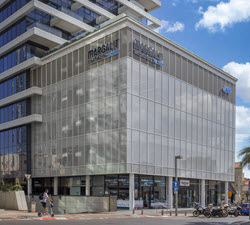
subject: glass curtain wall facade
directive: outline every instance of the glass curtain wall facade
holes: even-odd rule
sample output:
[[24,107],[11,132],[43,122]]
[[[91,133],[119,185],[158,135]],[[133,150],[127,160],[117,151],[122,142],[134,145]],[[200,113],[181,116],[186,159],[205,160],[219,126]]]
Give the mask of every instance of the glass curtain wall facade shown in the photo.
[[[229,86],[235,91],[235,86],[227,81],[219,77],[188,59],[162,46],[132,30],[128,30],[129,50],[129,54],[132,58],[127,59],[128,66],[127,89],[127,110],[128,144],[127,148],[128,154],[128,167],[131,172],[138,173],[144,173],[174,176],[174,155],[183,155],[183,160],[179,160],[178,165],[179,170],[178,173],[180,177],[184,177],[204,179],[233,180],[234,143],[235,125],[235,92],[229,95],[222,92],[224,85]],[[164,65],[162,68],[135,55],[132,50],[132,44],[135,39],[147,44],[163,53]]]
[[27,87],[28,89],[30,84],[29,81],[29,71],[26,71],[16,76],[0,83],[0,100],[8,97],[15,94],[27,89]]
[[[43,66],[32,74],[37,83],[41,80],[41,84],[43,91],[43,95],[41,101],[41,108],[44,124],[34,126],[33,133],[33,141],[34,165],[33,170],[34,176],[43,177],[46,173],[46,176],[65,176],[89,173],[111,173],[115,171],[126,171],[126,75],[126,60],[114,58],[101,66],[88,70],[78,63],[78,54],[81,59],[84,54],[84,47],[60,58],[53,62]],[[120,34],[117,32],[106,38],[116,40]],[[50,77],[56,71],[57,77]],[[44,155],[48,156],[45,160]]]
[[9,17],[13,14],[20,9],[29,2],[31,1],[29,0],[12,0],[1,9],[0,10],[0,23]]
[[0,143],[0,177],[5,179],[8,183],[9,178],[15,178],[20,177],[24,178],[24,173],[31,172],[30,163],[30,145],[26,143],[30,143],[29,137],[30,135],[30,126],[23,126],[16,128],[0,132],[0,138],[1,136]]
[[28,43],[23,45],[12,51],[1,57],[0,58],[0,73],[2,73],[14,67],[19,64],[24,62],[29,59],[35,56],[37,57],[41,57],[45,52],[45,51],[49,49],[42,46],[37,45],[34,43],[30,42]]
[[3,123],[4,123],[17,119],[19,119],[26,116],[30,115],[29,107],[30,105],[29,99],[25,100],[2,108],[0,110],[0,124]]
[[[180,187],[179,198],[179,207],[192,207],[193,202],[200,202],[201,179],[223,183],[223,181],[233,180],[233,175],[235,119],[235,85],[187,57],[182,56],[129,28],[125,28],[93,43],[75,50],[46,63],[32,72],[31,85],[42,87],[43,94],[41,101],[41,109],[44,121],[41,125],[37,124],[32,127],[32,173],[34,177],[69,177],[63,180],[59,188],[62,194],[83,195],[85,186],[81,181],[81,177],[85,174],[91,175],[91,195],[101,195],[110,194],[118,196],[118,205],[122,207],[129,207],[129,194],[128,173],[135,173],[135,206],[152,208],[169,206],[168,177],[174,177],[174,155],[182,155],[183,159],[178,162],[178,176],[191,182],[188,187]],[[88,54],[90,50],[119,38],[119,54],[91,64],[88,61]],[[139,57],[133,51],[133,43],[135,39],[147,44],[162,53],[164,65],[160,66]],[[216,190],[219,195],[207,197],[208,201],[218,204],[225,199],[223,187],[217,185]],[[221,92],[225,84],[234,91],[229,95]]]

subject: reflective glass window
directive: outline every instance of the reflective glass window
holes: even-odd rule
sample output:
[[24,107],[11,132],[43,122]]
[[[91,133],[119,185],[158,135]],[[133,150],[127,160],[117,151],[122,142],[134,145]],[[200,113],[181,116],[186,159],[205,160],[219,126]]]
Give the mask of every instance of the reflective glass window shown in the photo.
[[26,71],[12,78],[1,83],[0,84],[0,100],[10,96],[24,90],[29,87],[29,84],[26,84],[26,79],[29,75],[29,71]]
[[1,123],[9,122],[10,121],[27,116],[28,115],[27,112],[26,108],[27,106],[27,101],[22,101],[17,103],[16,103],[0,109],[1,113]]

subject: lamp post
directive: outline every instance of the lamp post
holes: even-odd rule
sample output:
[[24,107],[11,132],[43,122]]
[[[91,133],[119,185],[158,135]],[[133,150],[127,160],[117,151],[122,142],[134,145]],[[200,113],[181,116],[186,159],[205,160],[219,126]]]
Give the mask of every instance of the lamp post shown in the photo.
[[[178,190],[179,189],[175,190],[175,216],[178,216]],[[182,156],[175,156],[175,181],[178,181],[177,172],[177,161],[178,159],[182,159]]]
[[30,181],[31,175],[29,174],[25,174],[25,178],[27,179],[27,188],[28,202],[28,209],[29,213],[31,209],[30,193],[31,195],[30,190]]

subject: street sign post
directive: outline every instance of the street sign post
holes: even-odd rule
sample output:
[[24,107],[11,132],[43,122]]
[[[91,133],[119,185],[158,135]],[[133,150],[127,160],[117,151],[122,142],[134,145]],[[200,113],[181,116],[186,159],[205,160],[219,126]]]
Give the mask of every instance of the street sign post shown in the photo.
[[178,189],[179,185],[179,181],[174,181],[173,183],[173,187]]

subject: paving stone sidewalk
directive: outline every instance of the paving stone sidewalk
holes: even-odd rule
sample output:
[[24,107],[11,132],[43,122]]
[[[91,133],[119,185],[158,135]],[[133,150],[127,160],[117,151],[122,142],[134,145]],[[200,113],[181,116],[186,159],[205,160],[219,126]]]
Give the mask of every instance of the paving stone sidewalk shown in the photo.
[[[95,213],[70,214],[55,215],[55,217],[53,218],[49,216],[50,215],[40,218],[37,215],[37,213],[30,213],[26,211],[3,210],[1,210],[0,208],[0,221],[3,220],[5,221],[10,220],[85,220],[102,219],[123,218],[144,218],[151,217],[149,218],[158,217],[169,217],[170,215],[170,211],[168,210],[156,210],[155,209],[149,210],[135,210],[135,211],[134,215],[133,212],[128,210],[119,210],[115,212]],[[179,215],[181,216],[185,216],[184,210],[180,210]],[[192,215],[189,209],[187,216],[191,216]],[[174,211],[172,209],[172,216],[174,215]]]

